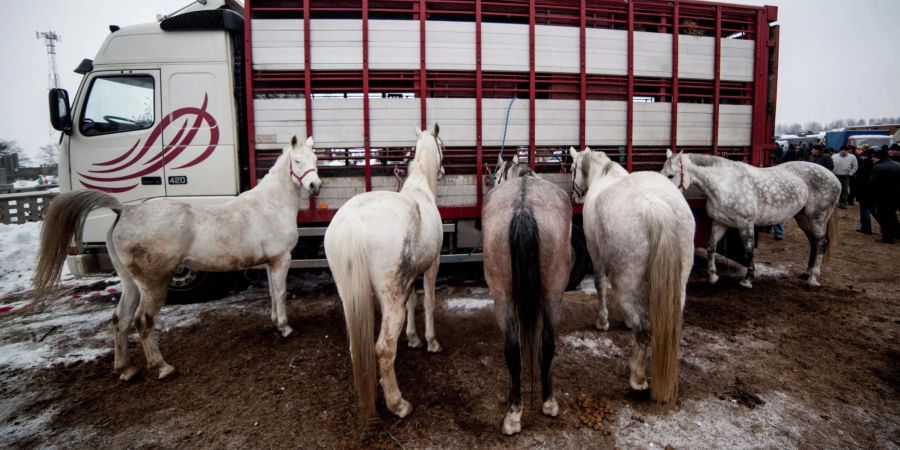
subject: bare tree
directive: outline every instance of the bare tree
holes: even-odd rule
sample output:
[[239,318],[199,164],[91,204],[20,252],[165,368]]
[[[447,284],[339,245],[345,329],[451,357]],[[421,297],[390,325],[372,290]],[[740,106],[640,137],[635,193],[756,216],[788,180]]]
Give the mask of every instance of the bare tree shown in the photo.
[[43,165],[53,165],[58,163],[59,157],[59,148],[58,144],[54,143],[50,143],[40,147],[39,153],[37,158],[39,162]]
[[14,153],[19,153],[20,157],[23,150],[19,144],[15,141],[8,140],[4,140],[0,139],[0,156],[3,156]]

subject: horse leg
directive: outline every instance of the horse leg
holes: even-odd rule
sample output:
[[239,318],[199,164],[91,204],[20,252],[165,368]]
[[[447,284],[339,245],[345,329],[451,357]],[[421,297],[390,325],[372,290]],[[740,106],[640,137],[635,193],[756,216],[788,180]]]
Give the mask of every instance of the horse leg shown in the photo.
[[[552,385],[551,365],[555,355],[555,332],[551,317],[544,315],[543,320],[541,350],[540,359],[542,398],[543,402],[542,411],[546,416],[557,417],[559,410],[557,401],[555,398]],[[559,304],[562,298],[554,300],[552,304]]]
[[599,308],[598,317],[595,326],[598,330],[605,331],[609,329],[608,311],[607,304],[607,298],[609,286],[609,280],[604,268],[595,269],[595,275],[594,279],[595,287],[598,293]]
[[626,325],[632,330],[634,341],[631,355],[629,359],[630,376],[629,381],[631,388],[638,391],[649,389],[646,366],[650,333],[649,317],[643,303],[645,275],[646,271],[632,265],[625,264],[614,269],[616,273],[611,273],[613,301],[617,301],[623,311]]
[[727,229],[723,224],[713,221],[711,227],[711,231],[707,247],[708,270],[709,280],[710,284],[716,284],[719,279],[715,261],[715,256],[717,244],[724,234]]
[[821,264],[827,243],[826,234],[827,226],[827,222],[821,226],[817,226],[810,217],[805,214],[798,214],[795,218],[799,227],[803,230],[807,237],[810,249],[807,271],[801,275],[801,279],[806,279],[809,287],[819,287],[820,285],[816,278],[820,275]]
[[418,300],[418,296],[414,288],[411,288],[407,297],[406,305],[407,309],[407,317],[406,334],[409,348],[419,348],[422,344],[420,339],[417,334],[415,322],[415,310]]
[[437,353],[441,351],[441,346],[436,339],[435,335],[434,324],[435,290],[436,278],[439,266],[439,256],[435,261],[424,273],[424,294],[425,298],[424,302],[425,316],[425,336],[428,344],[427,351],[431,353]]
[[273,312],[272,314],[275,318],[275,323],[282,336],[286,338],[293,332],[292,328],[288,325],[286,314],[286,282],[291,260],[290,253],[271,258],[267,264],[267,271],[271,296],[273,304]]
[[747,261],[747,266],[745,278],[740,283],[741,286],[748,288],[752,288],[752,283],[755,277],[754,252],[754,229],[752,223],[748,226],[740,227],[739,232],[742,240]]
[[147,363],[149,368],[159,368],[158,378],[163,379],[175,372],[175,368],[165,362],[158,346],[158,342],[155,333],[155,319],[166,300],[169,277],[158,277],[154,280],[139,282],[141,294],[140,307],[135,318],[136,326],[139,332]]
[[399,296],[379,296],[382,304],[382,323],[375,349],[381,377],[381,384],[388,409],[400,418],[407,416],[412,411],[412,405],[407,401],[403,399],[397,383],[394,364],[399,336],[403,326],[405,311],[403,303],[403,298]]
[[521,401],[521,351],[519,339],[518,328],[513,317],[508,315],[504,325],[505,347],[505,359],[510,378],[507,407],[507,413],[504,419],[502,427],[502,432],[507,435],[512,435],[521,431],[522,402]]
[[127,351],[128,339],[128,332],[133,322],[140,299],[140,291],[134,280],[125,272],[120,272],[122,283],[122,293],[115,312],[113,314],[111,322],[114,340],[114,370],[119,373],[121,381],[129,381],[139,370],[130,365]]

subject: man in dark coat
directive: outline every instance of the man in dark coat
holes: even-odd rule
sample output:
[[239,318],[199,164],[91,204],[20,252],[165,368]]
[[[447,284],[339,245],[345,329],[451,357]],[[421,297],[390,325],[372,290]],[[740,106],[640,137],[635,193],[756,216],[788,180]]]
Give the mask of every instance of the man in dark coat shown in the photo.
[[812,147],[811,154],[808,161],[821,165],[826,168],[830,171],[833,171],[834,167],[833,161],[831,157],[823,154],[823,145],[817,144]]
[[890,158],[891,159],[896,162],[900,162],[900,144],[896,143],[894,143],[889,147],[888,154]]
[[782,157],[782,162],[786,162],[793,161],[797,160],[797,150],[793,143],[790,143],[787,149]]
[[874,164],[869,183],[869,189],[877,211],[876,218],[882,230],[882,238],[879,242],[894,244],[896,238],[900,237],[900,222],[898,222],[897,213],[900,206],[900,163],[890,159],[885,149],[878,149],[873,156]]
[[859,167],[853,179],[855,181],[852,185],[852,189],[855,194],[859,204],[859,228],[857,232],[869,235],[872,235],[871,221],[871,217],[874,213],[874,207],[868,184],[872,171],[874,163],[872,159],[874,151],[867,148],[859,156]]

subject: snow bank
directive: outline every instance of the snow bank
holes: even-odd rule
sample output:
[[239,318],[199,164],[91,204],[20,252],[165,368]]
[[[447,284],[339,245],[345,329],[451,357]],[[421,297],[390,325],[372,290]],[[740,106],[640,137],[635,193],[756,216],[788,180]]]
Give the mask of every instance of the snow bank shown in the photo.
[[446,305],[447,308],[452,310],[473,311],[490,307],[493,303],[493,299],[467,298],[455,298],[447,300]]
[[[29,288],[38,253],[40,233],[42,222],[30,222],[21,224],[0,224],[0,295],[25,290]],[[63,279],[71,278],[67,268],[63,266]]]

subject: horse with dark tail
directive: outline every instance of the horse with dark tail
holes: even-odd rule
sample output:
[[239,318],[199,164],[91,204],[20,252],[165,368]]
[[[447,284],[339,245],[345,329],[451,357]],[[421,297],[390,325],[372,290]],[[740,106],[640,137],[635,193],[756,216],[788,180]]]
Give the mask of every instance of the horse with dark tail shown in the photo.
[[565,289],[573,262],[573,258],[570,242],[572,208],[566,194],[557,186],[539,178],[515,160],[511,163],[501,161],[503,177],[487,198],[482,212],[485,277],[495,302],[495,314],[505,338],[505,358],[510,377],[507,411],[502,426],[503,433],[511,435],[521,431],[522,404],[521,399],[521,376],[524,362],[532,379],[536,367],[540,368],[543,414],[557,416],[559,408],[552,389],[551,366],[555,353],[557,310]]

